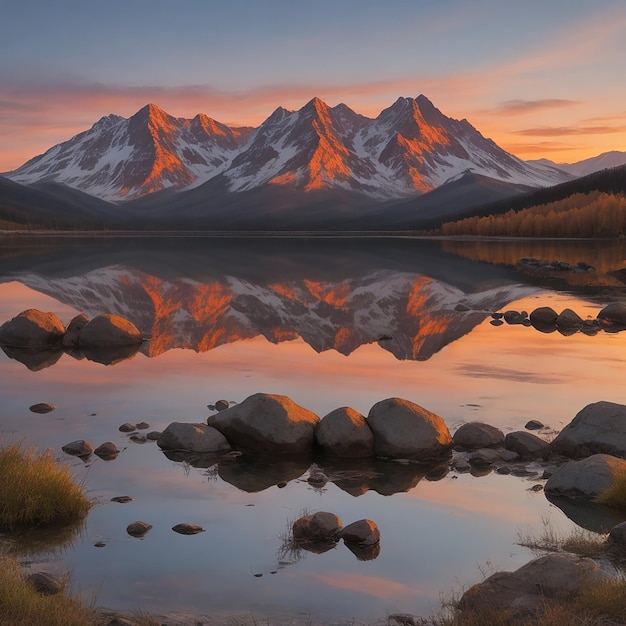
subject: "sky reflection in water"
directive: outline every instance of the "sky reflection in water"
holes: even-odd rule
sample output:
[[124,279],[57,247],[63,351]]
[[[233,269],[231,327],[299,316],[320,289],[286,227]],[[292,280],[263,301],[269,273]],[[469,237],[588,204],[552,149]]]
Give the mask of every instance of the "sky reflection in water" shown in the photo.
[[[117,429],[124,422],[148,421],[152,429],[161,430],[172,421],[204,421],[210,412],[206,406],[220,398],[238,401],[257,391],[284,394],[321,416],[346,404],[365,414],[376,401],[393,396],[405,397],[441,415],[452,429],[465,421],[482,420],[507,430],[520,430],[528,419],[538,418],[557,431],[585,405],[601,399],[623,403],[624,334],[599,333],[596,337],[548,335],[520,326],[493,327],[485,314],[424,360],[401,360],[373,339],[344,355],[330,348],[319,354],[301,337],[273,344],[260,334],[199,352],[172,348],[151,358],[141,353],[112,367],[63,355],[53,366],[34,372],[0,352],[1,431],[5,440],[22,439],[41,448],[51,447],[71,465],[97,502],[84,531],[49,567],[70,569],[83,592],[100,587],[99,604],[126,609],[205,614],[219,620],[232,612],[280,617],[311,614],[316,622],[353,618],[369,623],[391,612],[427,613],[437,606],[439,593],[481,579],[477,564],[510,570],[531,558],[528,551],[516,545],[518,533],[540,528],[545,517],[557,528],[569,529],[574,525],[540,493],[527,491],[535,483],[517,477],[445,474],[438,480],[398,475],[397,489],[411,489],[385,496],[372,489],[355,498],[331,481],[318,491],[306,483],[307,463],[285,475],[287,487],[270,486],[259,492],[243,491],[228,483],[251,485],[246,476],[237,478],[228,467],[195,468],[167,459],[153,443],[135,444]],[[303,553],[301,560],[285,566],[280,535],[304,509],[333,511],[346,523],[367,517],[375,521],[381,530],[381,552],[374,561],[359,561],[343,544],[324,554]],[[583,317],[595,315],[602,305],[602,295],[583,298],[525,282],[521,291],[511,276],[485,279],[484,289],[507,289],[525,297],[500,305],[526,311],[547,304],[559,310],[569,306]],[[78,311],[64,293],[60,301],[11,280],[16,268],[0,278],[0,321],[30,306],[56,312],[65,323]],[[115,461],[90,460],[87,464],[62,455],[60,446],[81,437],[95,445],[111,440],[123,451]],[[124,528],[139,518],[155,526],[142,540],[130,539]],[[198,523],[208,531],[191,537],[171,532],[172,525],[182,522]],[[54,403],[58,410],[46,415],[31,414],[27,407],[41,401]],[[55,286],[63,276],[43,272],[38,281]],[[127,494],[136,499],[128,504],[110,503],[110,497]],[[462,297],[477,293],[458,283],[460,270],[453,273]],[[34,270],[24,262],[24,280],[32,283]],[[418,271],[410,265],[393,271]],[[98,540],[107,543],[103,549],[93,547]],[[380,492],[395,491],[389,484]]]

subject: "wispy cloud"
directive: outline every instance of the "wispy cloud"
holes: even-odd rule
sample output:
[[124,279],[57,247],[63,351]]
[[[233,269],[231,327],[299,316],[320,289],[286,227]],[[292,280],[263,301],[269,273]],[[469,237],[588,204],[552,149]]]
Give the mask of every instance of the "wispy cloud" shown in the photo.
[[510,100],[503,102],[498,106],[486,112],[496,113],[502,115],[521,115],[529,113],[535,113],[539,111],[551,109],[557,109],[574,106],[582,103],[576,100],[558,99],[539,99],[537,100]]
[[574,136],[613,134],[622,133],[626,132],[626,125],[606,125],[602,126],[572,126],[550,127],[540,127],[517,130],[510,133],[516,135],[534,137],[551,137]]

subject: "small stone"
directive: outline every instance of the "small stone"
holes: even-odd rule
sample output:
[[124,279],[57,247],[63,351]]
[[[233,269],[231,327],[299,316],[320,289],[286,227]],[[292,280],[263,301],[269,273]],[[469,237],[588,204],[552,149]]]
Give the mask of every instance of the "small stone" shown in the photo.
[[340,536],[346,544],[372,545],[380,542],[380,532],[376,523],[368,519],[363,519],[352,523],[343,528],[340,532]]
[[111,499],[112,502],[122,503],[126,503],[130,502],[134,500],[132,497],[126,496],[117,496],[112,498]]
[[143,444],[147,442],[147,437],[142,435],[132,434],[129,438],[133,443],[142,444]]
[[126,530],[128,534],[134,537],[140,538],[144,536],[153,526],[141,521],[135,521],[127,526]]
[[153,441],[154,441],[158,440],[161,435],[161,431],[151,431],[146,434],[146,439]]
[[106,546],[106,543],[100,541],[96,543],[95,542],[94,547],[96,547],[101,548]]
[[180,534],[189,535],[197,534],[205,531],[206,530],[197,525],[186,523],[180,523],[171,528],[172,530]]
[[67,444],[62,447],[63,452],[70,455],[82,457],[86,457],[90,455],[94,450],[93,446],[88,442],[84,440],[77,440]]
[[534,485],[528,489],[528,491],[535,492],[539,492],[543,490],[543,486],[540,484],[536,484]]
[[54,411],[57,407],[53,405],[48,403],[39,403],[32,405],[28,409],[32,412],[40,414],[45,414]]
[[490,321],[490,324],[493,326],[502,326],[504,323],[502,319],[494,319]]
[[229,408],[229,402],[226,400],[221,399],[221,400],[216,401],[214,406],[217,411],[222,411],[228,408]]
[[510,475],[512,471],[510,467],[508,466],[500,466],[495,469],[495,473],[502,475]]
[[529,430],[538,430],[544,428],[545,428],[545,426],[541,421],[533,419],[534,420],[530,420],[525,424],[525,428]]
[[144,430],[149,428],[151,426],[146,422],[140,422],[134,425],[137,430]]
[[122,432],[129,433],[127,432],[132,432],[136,430],[136,426],[134,424],[128,423],[124,423],[119,427],[119,431]]
[[104,443],[99,446],[94,450],[94,454],[104,460],[111,460],[117,457],[119,453],[119,451],[116,446],[113,442],[108,441]]

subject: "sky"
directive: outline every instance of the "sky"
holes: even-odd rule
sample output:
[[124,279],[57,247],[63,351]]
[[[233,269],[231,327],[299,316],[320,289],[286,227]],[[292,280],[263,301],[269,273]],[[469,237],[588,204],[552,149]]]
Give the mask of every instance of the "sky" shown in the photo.
[[332,106],[343,102],[358,113],[374,118],[399,97],[426,96],[447,116],[468,121],[503,148],[524,159],[545,158],[570,163],[611,150],[626,150],[626,0],[391,0],[319,0],[307,3],[296,0],[111,0],[103,2],[76,0],[0,0],[0,171],[10,171],[36,155],[90,127],[101,117],[113,113],[128,118],[150,101],[176,117],[190,118],[201,112],[225,124],[257,126],[279,106],[296,111],[316,95]]

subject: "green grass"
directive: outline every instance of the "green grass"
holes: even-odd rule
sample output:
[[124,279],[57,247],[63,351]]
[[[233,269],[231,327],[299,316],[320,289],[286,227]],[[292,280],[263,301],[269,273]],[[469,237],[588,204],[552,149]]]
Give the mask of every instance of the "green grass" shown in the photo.
[[21,444],[10,444],[0,449],[0,527],[7,529],[42,526],[71,522],[83,519],[92,505],[84,494],[83,487],[75,483],[68,467],[58,463],[49,451],[39,454],[32,448],[25,450]]
[[616,508],[626,510],[626,471],[619,471],[616,472],[613,484],[598,497],[598,502]]

